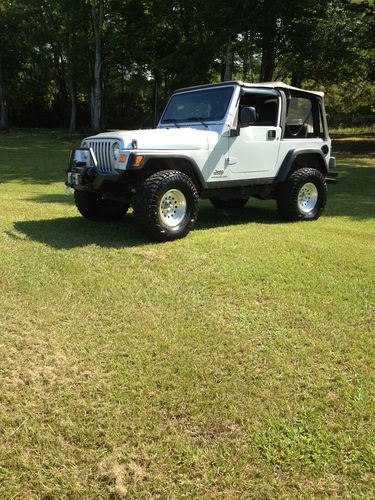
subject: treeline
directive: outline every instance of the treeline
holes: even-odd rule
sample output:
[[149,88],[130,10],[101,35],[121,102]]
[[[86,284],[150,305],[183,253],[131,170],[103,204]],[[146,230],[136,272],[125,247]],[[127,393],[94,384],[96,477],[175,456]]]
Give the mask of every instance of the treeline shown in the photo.
[[370,122],[374,109],[374,1],[345,0],[27,0],[0,0],[0,127],[61,127],[66,128],[89,127],[93,129],[148,127],[153,126],[171,91],[180,87],[222,80],[239,79],[250,82],[280,80],[299,86],[323,89],[327,95],[327,106],[331,125],[355,125]]

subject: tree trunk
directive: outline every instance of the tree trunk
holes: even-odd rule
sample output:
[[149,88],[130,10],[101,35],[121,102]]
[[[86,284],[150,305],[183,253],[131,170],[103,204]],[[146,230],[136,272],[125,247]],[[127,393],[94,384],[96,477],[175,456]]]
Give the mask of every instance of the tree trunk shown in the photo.
[[276,51],[277,41],[276,42],[277,34],[277,20],[276,13],[274,9],[273,0],[265,0],[263,5],[264,13],[263,15],[264,23],[262,27],[262,56],[260,74],[260,82],[267,82],[272,81],[273,75],[275,68]]
[[224,72],[223,81],[230,81],[232,78],[233,69],[234,53],[234,47],[231,33],[228,37],[227,51],[226,56],[225,68]]
[[293,72],[292,77],[291,85],[295,87],[301,88],[302,84],[302,78],[300,74],[294,73]]
[[2,64],[2,59],[0,55],[0,130],[4,130],[6,129],[8,125],[7,114],[7,107],[5,98],[5,94],[3,77]]
[[70,100],[70,109],[69,130],[72,132],[76,131],[77,125],[77,115],[78,111],[77,98],[77,80],[78,70],[76,65],[77,45],[77,36],[72,24],[72,20],[70,17],[68,11],[65,14],[65,22],[66,26],[72,26],[72,31],[68,31],[66,34],[65,44],[67,52],[66,56],[66,66],[67,70],[66,72],[68,81]]
[[66,75],[64,59],[61,48],[59,44],[55,45],[51,43],[53,53],[54,69],[55,69],[56,81],[58,89],[58,94],[56,99],[57,111],[59,126],[63,126],[65,128],[67,124],[68,95],[67,91]]
[[268,82],[272,81],[273,74],[274,70],[274,55],[272,50],[271,49],[270,51],[268,47],[264,47],[262,51],[262,57],[260,75],[260,81],[263,82]]
[[94,119],[94,90],[93,85],[90,90],[90,118],[91,124],[93,123]]
[[122,120],[124,116],[125,112],[125,66],[123,65],[121,65],[121,115],[120,120]]
[[155,129],[157,125],[158,115],[158,79],[159,81],[158,72],[154,70],[154,76],[153,97],[153,126]]
[[107,114],[107,96],[106,85],[108,80],[107,75],[102,74],[102,90],[101,111],[100,126],[101,130],[106,128]]
[[102,29],[104,17],[104,4],[103,0],[91,0],[91,12],[94,37],[94,56],[93,79],[92,96],[91,107],[92,105],[91,113],[92,119],[91,128],[96,132],[100,130],[101,126],[102,96]]
[[69,130],[73,133],[76,129],[77,111],[77,85],[75,81],[71,79],[70,84],[70,98],[71,104],[70,121],[70,125]]

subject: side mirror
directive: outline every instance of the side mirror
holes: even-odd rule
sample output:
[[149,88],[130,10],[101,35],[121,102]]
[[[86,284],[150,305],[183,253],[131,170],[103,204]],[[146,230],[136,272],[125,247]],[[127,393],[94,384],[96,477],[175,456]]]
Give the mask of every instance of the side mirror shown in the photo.
[[245,107],[241,109],[240,118],[240,126],[241,128],[246,127],[256,122],[257,117],[256,116],[256,111],[254,107]]

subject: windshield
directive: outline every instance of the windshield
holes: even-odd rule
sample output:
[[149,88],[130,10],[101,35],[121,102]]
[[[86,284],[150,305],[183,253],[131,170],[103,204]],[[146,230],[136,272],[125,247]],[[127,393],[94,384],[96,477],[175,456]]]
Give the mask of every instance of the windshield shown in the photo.
[[208,89],[183,93],[174,95],[169,102],[162,118],[161,123],[171,123],[191,121],[219,121],[223,119],[226,113],[233,91],[233,87],[225,87],[221,88]]

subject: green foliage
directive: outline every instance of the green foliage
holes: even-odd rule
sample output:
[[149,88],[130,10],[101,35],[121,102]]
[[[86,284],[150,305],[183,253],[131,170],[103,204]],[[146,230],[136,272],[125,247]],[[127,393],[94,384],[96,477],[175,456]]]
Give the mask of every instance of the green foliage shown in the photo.
[[[129,128],[152,125],[154,102],[157,94],[157,112],[161,111],[171,91],[179,87],[221,80],[228,64],[233,63],[232,76],[249,81],[264,79],[284,80],[299,86],[318,87],[328,91],[330,112],[334,125],[366,122],[373,117],[374,73],[374,9],[372,1],[326,0],[300,0],[288,3],[283,0],[208,1],[188,0],[103,0],[105,14],[102,29],[102,92],[103,126]],[[71,114],[72,96],[77,95],[78,125],[87,127],[90,122],[90,106],[94,76],[94,36],[91,18],[91,0],[0,0],[0,58],[3,64],[0,78],[8,105],[10,122],[15,125],[29,126],[52,125],[66,127]]]

